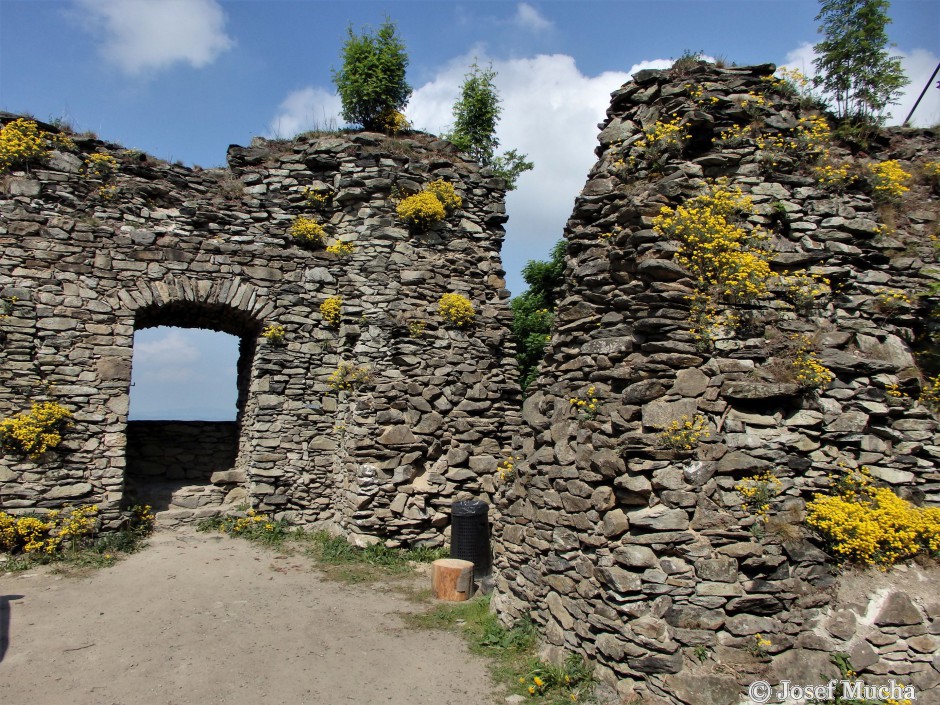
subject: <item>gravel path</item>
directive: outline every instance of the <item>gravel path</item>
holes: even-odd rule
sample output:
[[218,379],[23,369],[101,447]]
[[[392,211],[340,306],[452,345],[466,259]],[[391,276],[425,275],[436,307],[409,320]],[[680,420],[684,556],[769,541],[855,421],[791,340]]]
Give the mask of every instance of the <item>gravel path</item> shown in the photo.
[[47,569],[0,576],[0,703],[15,705],[342,705],[346,703],[405,705],[495,702],[494,688],[482,660],[469,654],[457,634],[405,627],[399,613],[425,609],[381,586],[353,586],[322,580],[304,557],[281,557],[243,541],[218,535],[162,531],[152,537],[148,548],[112,566],[79,578],[56,576]]

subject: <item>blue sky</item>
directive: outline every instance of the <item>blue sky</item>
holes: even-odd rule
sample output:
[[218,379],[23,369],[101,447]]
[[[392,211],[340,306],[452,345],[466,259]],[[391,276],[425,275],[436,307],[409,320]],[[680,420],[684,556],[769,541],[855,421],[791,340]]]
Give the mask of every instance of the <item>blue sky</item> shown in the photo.
[[[168,160],[209,167],[223,165],[228,144],[247,144],[254,135],[287,137],[309,128],[338,124],[339,103],[331,82],[331,68],[338,68],[347,27],[379,26],[387,15],[395,21],[409,53],[408,79],[415,91],[406,113],[417,128],[440,133],[451,123],[451,108],[469,64],[492,62],[503,101],[503,118],[498,132],[503,147],[524,151],[536,164],[506,201],[510,217],[503,254],[509,288],[515,295],[525,288],[519,272],[528,259],[544,257],[558,238],[592,162],[598,122],[603,119],[610,93],[643,67],[666,67],[687,49],[740,64],[773,62],[811,71],[817,0],[595,0],[451,2],[443,0],[373,2],[289,0],[0,0],[0,109],[31,114],[40,119],[64,118],[76,128]],[[230,415],[231,400],[219,401],[218,411],[205,410],[205,399],[217,397],[220,385],[235,391],[233,379],[197,393],[189,411],[171,412],[165,383],[142,395],[143,379],[174,359],[187,359],[188,389],[195,389],[194,380],[212,380],[216,370],[234,370],[233,345],[201,341],[190,332],[140,331],[138,343],[151,352],[136,355],[132,417]],[[940,3],[935,0],[893,0],[888,31],[912,83],[896,114],[902,119],[940,58]],[[940,92],[932,88],[915,117],[915,125],[940,123]]]

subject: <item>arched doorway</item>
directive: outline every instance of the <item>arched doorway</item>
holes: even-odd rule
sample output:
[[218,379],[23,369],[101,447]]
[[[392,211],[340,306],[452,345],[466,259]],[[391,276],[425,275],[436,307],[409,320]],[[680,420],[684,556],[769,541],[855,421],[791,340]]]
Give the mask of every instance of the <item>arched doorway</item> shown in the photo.
[[[192,522],[215,515],[224,508],[245,503],[245,469],[239,465],[239,455],[242,448],[253,354],[260,326],[248,313],[228,306],[189,302],[180,302],[138,309],[135,318],[135,337],[132,379],[153,382],[140,377],[150,363],[150,372],[167,376],[162,399],[151,384],[150,391],[132,389],[127,434],[125,484],[125,505],[150,504],[157,513],[158,521],[166,525]],[[191,387],[199,373],[198,357],[218,358],[201,361],[219,370],[231,365],[228,377],[232,388],[221,392],[216,385],[207,387],[204,396],[223,394],[225,399],[206,398],[174,406],[170,399],[174,372],[178,383]],[[160,370],[153,367],[154,357],[161,358],[160,346],[164,346]],[[162,331],[165,335],[147,340],[147,332]],[[172,364],[174,352],[183,354],[176,368]]]

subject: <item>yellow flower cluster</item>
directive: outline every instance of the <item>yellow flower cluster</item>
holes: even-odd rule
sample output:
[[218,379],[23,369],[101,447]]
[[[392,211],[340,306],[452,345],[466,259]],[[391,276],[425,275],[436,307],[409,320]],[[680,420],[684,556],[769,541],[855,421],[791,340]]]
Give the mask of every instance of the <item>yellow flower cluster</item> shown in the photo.
[[118,168],[118,161],[111,155],[100,153],[94,153],[87,156],[84,161],[86,174],[92,177],[104,180],[110,177]]
[[935,412],[940,412],[940,375],[927,379],[926,383],[921,392],[918,401],[929,409]]
[[742,498],[744,509],[749,513],[765,521],[772,501],[779,493],[782,486],[780,481],[770,470],[763,473],[745,478],[735,485],[735,490]]
[[910,189],[906,184],[911,180],[911,174],[905,171],[897,160],[888,160],[869,165],[872,182],[872,186],[875,198],[884,201],[897,201]]
[[689,136],[687,125],[681,125],[681,117],[677,116],[669,121],[659,121],[643,129],[644,137],[634,143],[637,148],[644,150],[652,157],[669,152],[678,151]]
[[327,325],[333,327],[338,327],[341,320],[342,298],[337,296],[328,298],[320,305],[319,309],[322,318]]
[[33,403],[30,411],[21,413],[11,418],[0,420],[0,444],[5,452],[27,455],[34,460],[41,457],[46,451],[59,445],[62,439],[62,431],[71,426],[72,412],[55,402]]
[[440,200],[432,193],[427,190],[403,199],[398,205],[396,211],[399,217],[407,223],[421,230],[426,230],[446,217],[446,210]]
[[897,399],[908,398],[904,391],[900,389],[899,384],[895,383],[887,384],[885,387],[886,394],[890,397]]
[[940,508],[924,508],[916,507],[898,496],[889,488],[874,487],[869,471],[863,467],[848,472],[836,486],[836,495],[817,495],[807,506],[807,524],[815,529],[829,545],[834,554],[842,560],[869,565],[878,565],[884,569],[898,561],[912,557],[921,552],[936,556],[940,553]]
[[322,191],[324,190],[316,190],[311,187],[306,187],[303,193],[304,196],[308,205],[314,208],[320,208],[326,206],[332,198],[333,195],[332,190]]
[[410,128],[411,126],[404,114],[399,111],[392,109],[388,109],[379,115],[377,121],[382,130],[387,133],[393,135]]
[[449,214],[462,206],[462,200],[460,196],[456,194],[455,190],[452,184],[442,179],[438,179],[428,184],[424,190],[433,194],[441,203],[444,207],[446,212]]
[[354,390],[367,383],[371,380],[371,372],[368,367],[359,366],[346,362],[341,362],[336,369],[329,377],[327,382],[330,388],[336,391],[347,391]]
[[747,650],[753,655],[758,658],[763,658],[767,656],[768,652],[767,650],[772,644],[771,640],[764,638],[760,632],[753,635],[753,641],[747,645]]
[[701,439],[710,437],[707,421],[703,415],[698,414],[692,417],[684,415],[670,423],[665,430],[660,433],[657,439],[657,446],[666,448],[676,451],[689,451],[695,448]]
[[499,480],[502,482],[510,482],[515,476],[515,467],[516,463],[520,458],[513,455],[509,455],[498,465],[497,469]]
[[850,172],[848,163],[836,164],[830,164],[826,163],[815,167],[814,172],[819,185],[837,192],[841,192],[851,184],[857,178]]
[[754,126],[736,124],[720,132],[718,140],[721,146],[735,147],[744,143],[745,141],[754,137],[756,133]]
[[66,511],[52,511],[41,517],[34,516],[16,517],[0,511],[0,550],[13,554],[20,553],[50,555],[55,553],[66,540],[74,548],[78,541],[92,534],[96,528],[98,509],[97,505],[85,505]]
[[339,258],[342,258],[351,255],[355,250],[355,246],[350,243],[339,241],[327,247],[325,251]]
[[698,348],[703,351],[711,350],[717,340],[730,337],[739,323],[739,317],[734,311],[727,309],[719,310],[717,304],[709,299],[708,295],[701,291],[688,297],[691,302],[690,313],[690,320],[692,324],[689,332],[695,340]]
[[776,166],[781,156],[789,156],[802,163],[813,163],[828,154],[826,147],[831,140],[831,131],[825,118],[820,115],[798,118],[798,123],[796,127],[784,133],[776,135],[762,135],[757,137],[755,142],[759,150],[764,152],[762,159],[771,166]]
[[829,279],[821,275],[813,273],[803,273],[794,275],[787,275],[780,278],[780,282],[786,293],[786,297],[797,309],[804,310],[811,309],[817,304],[819,299],[830,294],[831,290]]
[[468,298],[456,293],[448,293],[441,296],[438,302],[438,308],[441,315],[445,320],[459,328],[466,328],[473,324],[476,313],[472,304]]
[[922,166],[922,170],[926,179],[933,187],[935,191],[940,191],[940,161],[927,161]]
[[324,228],[313,219],[302,216],[298,216],[294,220],[289,229],[289,234],[300,243],[315,247],[323,245],[326,234]]
[[584,394],[569,399],[570,404],[581,412],[579,417],[590,419],[595,418],[598,412],[599,401],[596,395],[596,387],[592,384]]
[[448,215],[462,205],[462,200],[456,193],[452,184],[440,179],[430,183],[419,193],[403,199],[398,205],[396,210],[399,217],[407,223],[421,230],[425,230],[444,219]]
[[690,271],[697,283],[700,290],[739,301],[751,301],[766,294],[771,271],[768,261],[769,252],[759,245],[766,237],[764,233],[745,230],[730,219],[737,212],[752,212],[752,201],[738,189],[732,190],[715,188],[674,209],[665,206],[653,220],[653,228],[662,235],[679,241],[680,245],[675,261]]
[[894,313],[902,309],[910,307],[914,305],[914,300],[903,291],[898,289],[882,289],[878,291],[876,301],[876,307],[881,313],[888,314]]
[[70,138],[62,134],[54,134],[40,130],[36,122],[25,118],[20,118],[5,125],[0,131],[0,171],[9,170],[16,166],[23,165],[33,161],[39,161],[47,158],[51,147],[59,147],[65,149],[74,149],[75,145]]
[[270,324],[264,328],[260,335],[271,343],[276,345],[281,344],[284,342],[286,330],[281,324]]
[[424,334],[427,324],[427,322],[423,320],[413,320],[408,323],[409,338],[420,338]]
[[820,363],[811,341],[804,336],[796,335],[792,337],[796,342],[791,363],[794,375],[794,381],[803,389],[820,389],[826,386],[835,379],[835,375],[826,367]]

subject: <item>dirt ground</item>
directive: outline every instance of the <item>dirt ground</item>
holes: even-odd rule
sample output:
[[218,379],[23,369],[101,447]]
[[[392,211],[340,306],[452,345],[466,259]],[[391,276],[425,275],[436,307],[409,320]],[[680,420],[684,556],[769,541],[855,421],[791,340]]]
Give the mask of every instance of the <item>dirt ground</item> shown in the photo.
[[213,534],[161,531],[153,536],[148,547],[113,566],[78,577],[57,576],[45,568],[18,574],[0,574],[0,703],[7,705],[341,705],[345,703],[399,705],[496,702],[495,690],[481,658],[470,655],[458,635],[439,631],[422,631],[405,625],[400,614],[427,609],[382,585],[349,585],[323,580],[304,557],[282,557],[244,541]]

